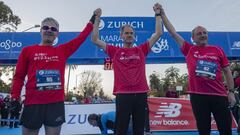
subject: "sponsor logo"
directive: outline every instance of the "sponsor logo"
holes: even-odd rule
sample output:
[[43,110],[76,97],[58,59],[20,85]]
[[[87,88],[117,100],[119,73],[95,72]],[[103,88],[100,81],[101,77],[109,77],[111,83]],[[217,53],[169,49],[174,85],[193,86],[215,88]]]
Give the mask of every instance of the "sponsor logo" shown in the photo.
[[183,126],[190,125],[189,121],[187,120],[175,120],[172,119],[168,120],[150,120],[150,125],[157,126],[161,125],[168,126],[173,126],[171,125],[176,126]]
[[240,49],[240,41],[234,41],[232,45],[231,49]]
[[101,18],[99,26],[99,30],[101,30],[105,27],[105,23]]
[[66,123],[69,124],[83,124],[87,122],[87,114],[70,114],[67,116],[67,120]]
[[16,42],[9,40],[4,41],[0,42],[0,48],[2,48],[6,50],[8,50],[12,48],[18,48],[22,47],[22,43],[20,42]]
[[53,46],[57,45],[58,41],[58,37],[56,37],[53,43]]
[[153,117],[164,117],[168,118],[170,117],[174,118],[172,117],[177,117],[181,114],[180,110],[182,107],[182,105],[178,103],[161,103],[161,106],[160,104],[158,111],[157,109],[155,116]]
[[200,55],[198,51],[196,51],[196,53],[195,51],[193,55],[195,58],[204,59],[202,58],[215,60],[219,59],[215,56],[204,55]]
[[167,39],[161,39],[161,38],[153,45],[152,49],[151,47],[152,52],[157,53],[162,53],[160,52],[165,51],[169,50],[169,47]]
[[100,20],[100,23],[99,30],[106,29],[120,29],[122,26],[127,24],[130,25],[135,29],[135,28],[139,28],[143,29],[144,27],[144,22],[142,21],[106,21]]

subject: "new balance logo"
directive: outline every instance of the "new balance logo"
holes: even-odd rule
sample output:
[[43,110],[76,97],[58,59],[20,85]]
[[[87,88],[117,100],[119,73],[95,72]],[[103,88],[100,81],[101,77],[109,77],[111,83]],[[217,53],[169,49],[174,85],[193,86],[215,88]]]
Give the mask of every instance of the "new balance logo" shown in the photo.
[[63,120],[62,116],[58,117],[57,117],[55,121],[58,122],[64,121]]
[[180,110],[182,107],[182,105],[178,103],[161,103],[161,105],[160,105],[158,110],[157,111],[155,116],[153,117],[178,117],[180,114],[181,113]]

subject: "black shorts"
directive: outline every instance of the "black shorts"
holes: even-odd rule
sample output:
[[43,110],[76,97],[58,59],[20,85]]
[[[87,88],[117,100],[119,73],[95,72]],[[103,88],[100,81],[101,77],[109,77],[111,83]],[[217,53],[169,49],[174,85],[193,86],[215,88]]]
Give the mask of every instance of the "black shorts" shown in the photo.
[[31,129],[37,129],[41,128],[42,124],[46,125],[47,126],[54,127],[61,126],[65,121],[65,113],[64,102],[57,102],[59,103],[44,104],[32,105],[28,105],[24,107],[21,118],[20,119],[20,124],[21,124],[25,127]]

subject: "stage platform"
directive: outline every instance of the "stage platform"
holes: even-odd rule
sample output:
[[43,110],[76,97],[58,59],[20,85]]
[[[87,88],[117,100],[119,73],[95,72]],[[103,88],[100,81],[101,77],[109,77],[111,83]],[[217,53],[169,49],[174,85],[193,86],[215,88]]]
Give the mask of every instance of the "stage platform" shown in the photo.
[[[14,128],[4,127],[0,127],[0,134],[3,135],[21,135],[21,127],[19,128]],[[198,133],[196,132],[154,132],[150,135],[198,135]],[[212,135],[218,135],[220,134],[216,131],[212,131],[211,134]],[[236,131],[237,130],[233,130],[233,135],[238,135]],[[73,134],[76,135],[85,135],[80,133],[82,132],[80,131],[79,131],[79,134]],[[40,134],[38,135],[43,135],[45,134],[40,132]],[[63,135],[72,135],[70,134],[60,134]],[[88,135],[90,135],[89,133]],[[93,133],[92,135],[94,135]]]

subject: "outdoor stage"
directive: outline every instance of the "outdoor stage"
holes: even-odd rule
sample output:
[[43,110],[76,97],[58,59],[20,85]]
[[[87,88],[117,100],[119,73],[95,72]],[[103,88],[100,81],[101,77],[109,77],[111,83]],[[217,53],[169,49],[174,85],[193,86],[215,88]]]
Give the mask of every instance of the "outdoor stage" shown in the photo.
[[[148,98],[149,110],[149,122],[152,133],[152,135],[198,135],[195,120],[192,112],[190,103],[189,99],[173,98]],[[99,114],[104,113],[115,110],[115,103],[110,103],[106,104],[65,104],[65,114],[66,122],[62,126],[61,135],[97,135],[101,132],[98,127],[94,127],[89,124],[87,120],[88,115],[94,113]],[[6,127],[0,127],[0,135],[21,135],[21,128],[15,128],[9,129],[11,128],[4,126]],[[213,117],[211,122],[212,130],[211,135],[218,135],[215,119],[214,121]],[[236,128],[238,127],[234,119],[232,123],[233,131],[233,135],[237,135]],[[45,135],[44,130],[42,126],[39,133],[41,135]]]
[[[15,128],[11,129],[7,127],[0,127],[0,134],[3,135],[21,135],[21,128]],[[156,132],[152,133],[152,135],[198,135],[198,133],[196,132]],[[216,131],[212,131],[211,134],[212,135],[218,135],[220,134]],[[233,132],[233,135],[237,135],[237,133],[235,129]],[[71,135],[69,134],[60,134],[63,135]],[[42,134],[38,134],[40,135],[44,135],[44,133],[40,133]],[[82,135],[84,134],[80,134],[78,135]],[[78,132],[81,133],[81,131]],[[76,135],[78,134],[73,134]],[[89,135],[91,134],[86,134]]]

